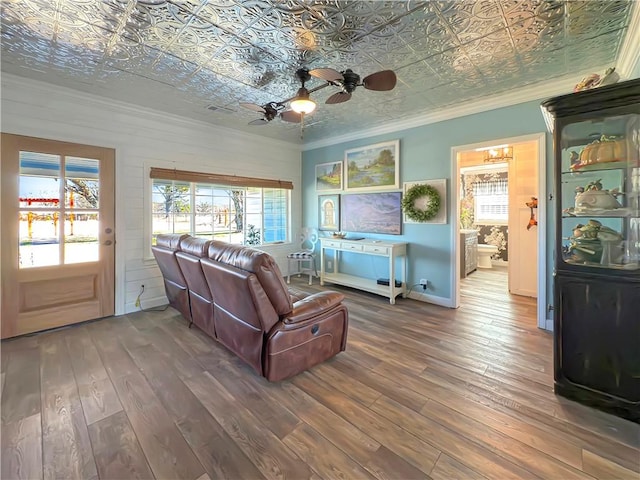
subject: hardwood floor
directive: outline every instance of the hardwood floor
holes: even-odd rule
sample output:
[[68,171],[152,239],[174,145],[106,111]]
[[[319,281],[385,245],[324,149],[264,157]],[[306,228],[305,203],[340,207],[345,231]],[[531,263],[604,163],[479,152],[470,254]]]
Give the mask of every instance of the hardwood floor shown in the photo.
[[[47,333],[2,342],[2,478],[50,478],[283,479],[377,478],[382,479],[452,478],[640,479],[640,426],[555,396],[552,387],[552,336],[535,327],[535,300],[496,290],[498,271],[480,270],[462,282],[462,307],[456,311],[401,298],[394,307],[381,297],[342,287],[351,316],[347,352],[288,381],[272,384],[255,375],[247,366],[196,328],[190,329],[174,310],[130,314]],[[322,287],[306,285],[304,277],[291,279],[297,288],[318,291]]]

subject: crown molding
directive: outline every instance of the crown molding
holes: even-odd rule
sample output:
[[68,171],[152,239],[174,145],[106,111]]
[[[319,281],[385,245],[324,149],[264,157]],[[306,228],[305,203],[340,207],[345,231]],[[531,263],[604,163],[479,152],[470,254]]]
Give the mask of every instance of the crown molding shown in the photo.
[[627,33],[618,58],[617,67],[617,71],[622,79],[630,79],[636,69],[640,70],[640,2],[634,2],[634,9],[627,29]]
[[572,92],[575,85],[584,76],[595,71],[604,71],[611,65],[605,65],[596,68],[592,68],[585,72],[573,73],[550,82],[540,83],[529,86],[521,87],[510,92],[493,95],[466,104],[449,107],[368,129],[339,136],[307,143],[302,146],[302,150],[306,151],[370,137],[395,132],[461,117],[527,102],[551,97]]
[[55,84],[41,81],[3,72],[0,79],[2,87],[2,99],[4,100],[5,88],[13,88],[38,92],[51,96],[53,92],[56,99],[62,99],[85,107],[88,105],[117,114],[125,113],[142,120],[151,120],[163,123],[170,121],[186,128],[195,129],[209,135],[213,129],[223,138],[237,137],[243,141],[253,141],[278,147],[299,150],[301,146],[295,143],[253,134],[243,131],[169,113],[102,97]]

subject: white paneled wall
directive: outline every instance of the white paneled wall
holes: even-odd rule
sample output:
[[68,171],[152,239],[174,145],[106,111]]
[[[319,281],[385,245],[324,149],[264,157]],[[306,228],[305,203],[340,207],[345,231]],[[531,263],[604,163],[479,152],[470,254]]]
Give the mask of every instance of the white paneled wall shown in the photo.
[[[116,103],[63,88],[10,75],[2,74],[1,128],[3,132],[112,148],[116,149],[116,314],[122,314],[137,310],[134,304],[142,283],[146,286],[141,300],[144,308],[166,303],[161,275],[154,261],[146,255],[144,236],[149,233],[146,195],[148,191],[148,167],[153,166],[244,176],[258,176],[293,181],[292,204],[292,232],[299,230],[301,219],[301,155],[299,146],[242,133],[153,111]],[[285,244],[264,248],[275,257],[284,273],[286,273],[286,256],[295,246]]]

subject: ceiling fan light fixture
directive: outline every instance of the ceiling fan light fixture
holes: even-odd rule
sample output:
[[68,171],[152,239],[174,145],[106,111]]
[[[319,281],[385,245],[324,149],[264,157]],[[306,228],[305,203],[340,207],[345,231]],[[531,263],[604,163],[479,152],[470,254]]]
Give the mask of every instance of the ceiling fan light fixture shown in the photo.
[[309,114],[313,112],[316,107],[316,103],[312,101],[309,97],[309,93],[306,88],[302,87],[298,91],[295,98],[291,101],[290,106],[293,111],[300,114]]

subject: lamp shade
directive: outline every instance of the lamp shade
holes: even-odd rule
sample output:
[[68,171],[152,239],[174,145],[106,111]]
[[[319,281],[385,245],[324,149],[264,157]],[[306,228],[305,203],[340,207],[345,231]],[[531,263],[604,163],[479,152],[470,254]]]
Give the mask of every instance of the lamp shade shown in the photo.
[[290,105],[292,110],[297,113],[303,114],[308,114],[312,113],[316,109],[316,104],[309,97],[309,91],[303,87],[298,90],[296,97],[291,101]]

